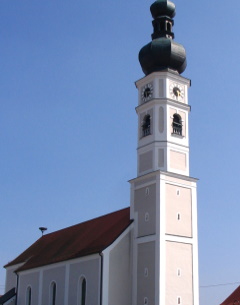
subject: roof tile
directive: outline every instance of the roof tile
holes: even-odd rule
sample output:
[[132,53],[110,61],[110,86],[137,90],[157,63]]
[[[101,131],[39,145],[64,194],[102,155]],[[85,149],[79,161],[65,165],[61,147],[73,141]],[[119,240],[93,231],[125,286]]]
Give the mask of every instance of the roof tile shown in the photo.
[[238,286],[233,292],[233,293],[228,296],[220,305],[239,305],[240,303],[240,286]]
[[131,224],[130,215],[130,208],[125,208],[125,209],[109,214],[69,227],[60,230],[55,232],[44,235],[40,238],[16,258],[4,267],[12,266],[17,264],[24,263],[17,271],[21,271],[38,267],[63,261],[101,252],[115,241],[124,230]]

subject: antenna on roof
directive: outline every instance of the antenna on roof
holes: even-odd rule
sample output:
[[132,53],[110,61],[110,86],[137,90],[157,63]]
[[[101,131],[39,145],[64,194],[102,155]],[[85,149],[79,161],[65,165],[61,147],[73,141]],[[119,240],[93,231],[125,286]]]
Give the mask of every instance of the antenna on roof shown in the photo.
[[39,229],[42,233],[42,237],[44,233],[47,229],[46,227],[39,227]]

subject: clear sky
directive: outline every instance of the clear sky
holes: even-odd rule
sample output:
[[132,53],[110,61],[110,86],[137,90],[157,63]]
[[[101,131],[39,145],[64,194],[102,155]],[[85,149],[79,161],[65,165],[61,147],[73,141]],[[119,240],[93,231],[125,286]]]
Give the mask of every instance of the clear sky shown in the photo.
[[[141,47],[150,41],[152,30],[149,8],[152,1],[126,0],[117,1],[37,0],[0,0],[0,198],[1,216],[0,221],[1,239],[0,262],[1,266],[14,258],[40,236],[39,226],[46,226],[50,232],[129,206],[130,191],[128,181],[136,176],[137,119],[134,108],[137,104],[137,91],[133,82],[144,76],[137,59]],[[226,283],[240,283],[239,262],[240,245],[239,240],[239,181],[240,165],[239,156],[240,66],[239,62],[240,46],[239,32],[240,28],[240,1],[201,1],[175,0],[177,11],[174,29],[176,41],[183,44],[187,51],[188,66],[183,75],[193,80],[189,95],[192,110],[190,116],[190,136],[191,176],[199,178],[198,191],[200,305],[218,305],[239,285]],[[5,270],[0,268],[0,294],[4,292]]]

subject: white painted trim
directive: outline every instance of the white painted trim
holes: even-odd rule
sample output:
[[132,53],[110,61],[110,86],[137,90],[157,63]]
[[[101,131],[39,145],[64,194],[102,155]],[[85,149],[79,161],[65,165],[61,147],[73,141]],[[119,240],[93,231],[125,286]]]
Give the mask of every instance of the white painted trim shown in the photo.
[[[80,301],[82,297],[82,285],[84,278],[86,282],[86,294],[85,296],[87,301],[87,287],[88,287],[87,283],[87,279],[85,275],[86,274],[81,274],[78,279],[77,284],[77,305],[81,304],[80,303]],[[66,304],[68,305],[68,303]]]
[[100,263],[98,264],[99,268],[98,271],[99,269],[98,275],[99,273],[98,284],[99,282],[98,289],[99,287],[98,294],[98,300],[96,305],[98,305],[102,304],[101,301],[102,303],[101,299],[102,295],[101,294],[102,290],[101,292],[102,288],[101,284],[102,278],[102,265],[101,265],[103,261],[102,255],[99,254],[100,258],[98,262]]
[[144,236],[136,238],[135,240],[137,244],[146,243],[151,242],[156,240],[156,234],[151,234],[153,235]]
[[49,304],[52,305],[53,291],[53,287],[55,283],[55,300],[57,297],[57,292],[58,290],[57,286],[58,286],[56,281],[54,280],[53,279],[50,283],[49,288]]
[[[146,187],[150,186],[151,185],[156,183],[156,180],[155,179],[150,181],[145,182],[143,181],[142,183],[136,186],[135,187],[133,182],[133,192],[136,190]],[[144,181],[146,178],[146,175],[145,177]]]
[[[195,185],[198,180],[199,179],[195,178],[185,175],[159,170],[157,170],[140,176],[132,179],[127,182],[133,183],[138,182],[139,182],[142,180],[153,177],[160,175],[161,179],[166,180],[167,180],[167,177],[176,178],[182,180],[184,183],[184,179],[185,180],[189,182],[193,182],[194,184]],[[177,183],[176,184],[177,186]]]
[[133,229],[133,223],[131,223],[121,234],[113,243],[104,250],[102,252],[105,256],[106,252],[110,252],[113,248],[115,248],[118,243]]
[[[159,297],[159,302],[156,304],[165,304],[166,302],[166,298],[165,294],[166,288],[166,245],[165,241],[166,219],[166,186],[165,188],[166,183],[164,179],[162,178],[164,177],[161,172],[159,176],[160,184],[160,191],[159,189],[160,197],[159,201],[160,207],[160,231],[159,246],[160,250],[159,263],[160,264],[159,269],[159,288],[158,293],[160,294]],[[161,270],[160,268],[161,265]],[[162,293],[159,292],[164,292]]]
[[38,305],[42,305],[42,301],[43,287],[43,270],[39,270],[39,292],[38,301]]
[[108,247],[103,251],[102,250],[103,262],[103,269],[102,288],[102,304],[107,305],[109,304],[109,298],[108,300],[109,294],[109,263],[110,265],[109,259],[111,250],[115,248],[118,243],[129,233],[133,230],[133,223],[128,227],[127,227],[117,239]]
[[103,255],[103,264],[102,273],[103,271],[102,278],[102,304],[107,305],[108,305],[109,289],[109,254],[110,254],[107,250]]
[[137,304],[137,266],[138,262],[137,249],[137,242],[136,242],[138,234],[138,212],[135,212],[134,215],[134,226],[132,244],[133,242],[132,261],[132,268],[133,272],[132,281],[132,304],[135,305]]
[[20,267],[26,263],[24,262],[22,263],[17,264],[10,266],[4,268],[7,270],[11,270],[9,271],[14,270],[15,270],[19,268]]
[[192,191],[192,220],[193,228],[192,228],[194,240],[193,251],[193,294],[194,300],[193,304],[196,305],[200,304],[199,303],[199,276],[198,257],[198,246],[197,217],[197,193],[196,189]]
[[165,241],[176,242],[180,243],[193,244],[194,242],[194,241],[193,237],[186,237],[174,235],[166,234],[165,237]]
[[67,305],[68,305],[68,301],[69,289],[69,282],[70,276],[69,278],[70,272],[70,264],[68,263],[66,264],[65,273],[65,287],[64,300],[64,304]]
[[161,187],[161,182],[159,174],[156,178],[156,234],[155,251],[155,303],[158,304],[160,303],[160,293],[159,295],[160,287],[160,254],[161,250],[160,248],[161,230],[162,232],[161,223],[161,208],[162,208],[160,204],[157,204],[158,202],[160,203],[161,197],[160,199],[161,191],[160,193]]
[[32,286],[28,284],[25,291],[25,304],[28,305],[29,305],[29,302],[28,304],[27,300],[29,296],[29,292],[30,290],[31,301],[30,301],[30,305],[34,305],[32,303]]
[[136,108],[135,106],[135,110],[138,115],[142,112],[146,111],[150,108],[156,105],[167,105],[179,108],[179,109],[187,112],[188,114],[190,111],[190,106],[186,103],[181,102],[165,97],[163,98],[154,98],[147,102],[139,105]]

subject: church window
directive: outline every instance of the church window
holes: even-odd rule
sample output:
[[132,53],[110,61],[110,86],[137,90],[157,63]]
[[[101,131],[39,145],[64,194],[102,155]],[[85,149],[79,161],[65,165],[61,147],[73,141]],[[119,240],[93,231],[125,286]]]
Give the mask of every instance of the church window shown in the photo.
[[180,305],[181,303],[181,297],[178,297],[177,300],[177,304]]
[[79,281],[79,288],[78,301],[78,305],[86,305],[86,287],[87,289],[86,283],[86,279],[83,277],[81,277]]
[[177,274],[179,278],[181,275],[181,269],[177,269]]
[[148,196],[149,194],[149,190],[148,186],[145,190],[145,195]]
[[54,282],[52,282],[50,288],[50,305],[56,305],[56,283]]
[[177,220],[180,220],[181,218],[180,213],[178,213],[177,216]]
[[149,220],[149,213],[145,213],[145,221],[148,222]]
[[150,115],[145,115],[144,120],[143,118],[142,131],[142,137],[143,137],[147,136],[151,134],[151,120]]
[[146,296],[144,299],[144,305],[148,305],[148,298]]
[[161,31],[165,31],[165,22],[166,21],[162,20],[160,22],[160,29]]
[[28,287],[26,293],[26,305],[31,305],[31,297],[32,299],[31,292],[31,287]]
[[178,114],[174,114],[173,117],[173,121],[172,125],[173,129],[173,134],[179,135],[182,136],[182,120],[180,115]]
[[171,23],[169,22],[167,22],[167,31],[171,31]]

